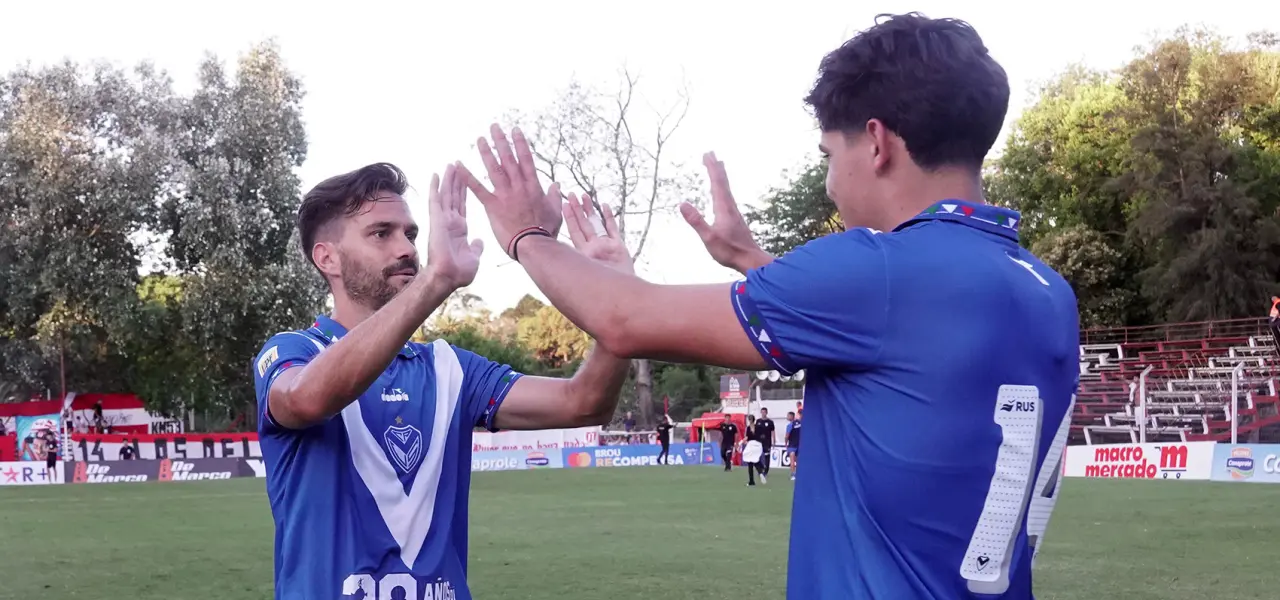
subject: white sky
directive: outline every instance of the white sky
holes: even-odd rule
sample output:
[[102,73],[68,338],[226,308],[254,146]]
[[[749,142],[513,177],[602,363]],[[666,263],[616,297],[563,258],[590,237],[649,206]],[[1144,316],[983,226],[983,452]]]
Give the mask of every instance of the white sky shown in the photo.
[[[26,62],[105,59],[126,67],[145,59],[170,72],[181,92],[191,91],[197,65],[207,51],[230,62],[255,42],[275,37],[289,66],[304,81],[309,157],[301,171],[304,190],[328,176],[380,160],[401,165],[415,186],[425,190],[432,174],[456,158],[479,167],[471,143],[510,108],[537,109],[575,75],[582,81],[609,84],[616,69],[624,63],[643,77],[642,89],[658,103],[683,78],[692,91],[692,110],[672,146],[681,159],[697,166],[701,153],[713,149],[726,164],[738,200],[749,203],[783,181],[781,171],[802,165],[814,152],[818,136],[801,101],[823,55],[884,12],[921,11],[930,16],[963,18],[973,24],[1012,78],[1011,120],[1031,99],[1030,88],[1076,61],[1098,68],[1116,68],[1132,56],[1132,47],[1183,24],[1206,24],[1234,37],[1265,27],[1280,29],[1280,1],[1238,0],[1223,5],[1169,1],[1080,0],[1059,4],[984,2],[971,0],[862,3],[808,0],[751,4],[718,0],[652,0],[641,3],[555,0],[423,1],[291,2],[267,0],[200,3],[118,0],[111,2],[4,2],[0,70]],[[641,270],[648,279],[672,283],[727,280],[733,275],[712,262],[683,222],[676,218],[657,224]],[[535,289],[521,269],[502,254],[477,204],[469,218],[472,234],[486,240],[485,260],[472,290],[498,311]],[[411,197],[418,220],[425,221],[426,209]]]

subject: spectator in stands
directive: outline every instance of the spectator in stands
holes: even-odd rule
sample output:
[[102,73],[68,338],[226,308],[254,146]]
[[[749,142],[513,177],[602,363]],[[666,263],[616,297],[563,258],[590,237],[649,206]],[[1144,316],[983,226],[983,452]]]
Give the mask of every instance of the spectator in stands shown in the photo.
[[630,432],[634,430],[636,426],[636,421],[633,416],[631,411],[626,411],[623,421],[623,426],[625,431]]
[[127,439],[125,439],[122,444],[119,454],[119,460],[131,460],[135,458],[135,452],[132,443]]
[[5,419],[1,418],[0,419],[0,436],[4,436],[7,435],[6,427],[5,423]]
[[1132,407],[1137,405],[1137,396],[1139,384],[1138,383],[1138,377],[1134,376],[1129,383],[1129,403]]
[[658,457],[658,464],[670,464],[669,452],[671,440],[671,431],[673,428],[673,424],[672,420],[668,414],[664,414],[660,419],[657,428],[657,437],[658,441],[661,446],[661,451]]
[[1272,303],[1269,315],[1269,325],[1273,338],[1273,346],[1280,355],[1280,297],[1272,296]]
[[104,432],[106,428],[106,424],[103,412],[102,401],[99,399],[95,404],[93,408],[93,424],[97,429],[98,432]]

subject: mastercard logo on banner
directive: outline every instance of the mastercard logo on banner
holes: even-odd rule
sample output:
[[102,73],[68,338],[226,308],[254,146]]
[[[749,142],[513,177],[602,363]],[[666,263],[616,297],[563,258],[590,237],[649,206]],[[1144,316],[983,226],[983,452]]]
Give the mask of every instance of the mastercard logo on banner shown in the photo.
[[569,455],[567,462],[569,467],[574,468],[588,467],[592,466],[593,459],[590,453],[584,452],[576,452]]

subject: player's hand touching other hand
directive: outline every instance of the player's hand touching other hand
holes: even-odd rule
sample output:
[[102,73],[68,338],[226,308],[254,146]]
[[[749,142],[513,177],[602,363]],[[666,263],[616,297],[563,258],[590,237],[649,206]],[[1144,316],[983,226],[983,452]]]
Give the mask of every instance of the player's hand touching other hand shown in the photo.
[[552,183],[549,189],[544,191],[539,181],[535,163],[528,141],[518,128],[513,130],[514,148],[499,125],[491,125],[492,147],[485,137],[478,138],[477,146],[493,190],[489,189],[464,167],[462,171],[469,187],[484,207],[497,240],[504,245],[504,251],[514,258],[518,258],[518,240],[528,235],[557,236],[561,223],[561,197],[558,184]]
[[446,167],[443,177],[433,175],[429,196],[429,233],[427,249],[427,275],[454,289],[464,287],[472,283],[478,271],[483,245],[480,239],[468,241],[466,212],[467,177],[459,162]]
[[700,212],[690,203],[682,203],[680,209],[684,218],[700,237],[711,256],[720,264],[744,274],[749,270],[771,262],[774,258],[758,246],[732,195],[723,162],[717,160],[714,153],[707,153],[703,157],[711,187],[713,223],[708,223]]
[[563,216],[573,245],[586,256],[620,271],[634,275],[634,266],[626,246],[619,234],[616,218],[609,206],[602,206],[599,213],[590,196],[583,195],[581,201],[576,194],[570,193],[563,205]]

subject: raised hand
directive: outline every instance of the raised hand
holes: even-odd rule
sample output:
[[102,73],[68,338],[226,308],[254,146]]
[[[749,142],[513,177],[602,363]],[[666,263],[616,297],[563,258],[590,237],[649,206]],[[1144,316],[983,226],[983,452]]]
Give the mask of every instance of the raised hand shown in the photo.
[[511,243],[515,235],[532,228],[540,228],[554,237],[558,233],[561,223],[561,196],[558,184],[554,183],[545,192],[539,182],[535,163],[527,140],[519,128],[513,129],[514,148],[499,125],[493,124],[490,131],[493,141],[493,148],[483,136],[476,143],[493,189],[489,189],[464,167],[460,168],[467,185],[483,205],[497,240],[504,245],[504,250],[510,255],[514,252]]
[[428,200],[429,212],[427,258],[427,269],[432,277],[437,278],[453,288],[463,287],[473,282],[478,270],[483,245],[480,239],[467,241],[466,203],[467,181],[460,163],[454,163],[445,168],[443,179],[438,175],[433,176]]
[[570,193],[563,205],[563,216],[573,245],[583,254],[592,259],[628,274],[634,274],[634,265],[626,246],[619,233],[615,216],[607,205],[601,208],[603,215],[597,212],[590,196],[584,195],[580,201],[576,194]]
[[690,203],[682,203],[680,209],[684,218],[700,237],[711,256],[720,264],[743,273],[751,269],[768,263],[773,259],[756,244],[749,228],[732,195],[723,162],[718,161],[713,153],[706,153],[703,158],[710,182],[714,223],[708,223],[700,212]]

